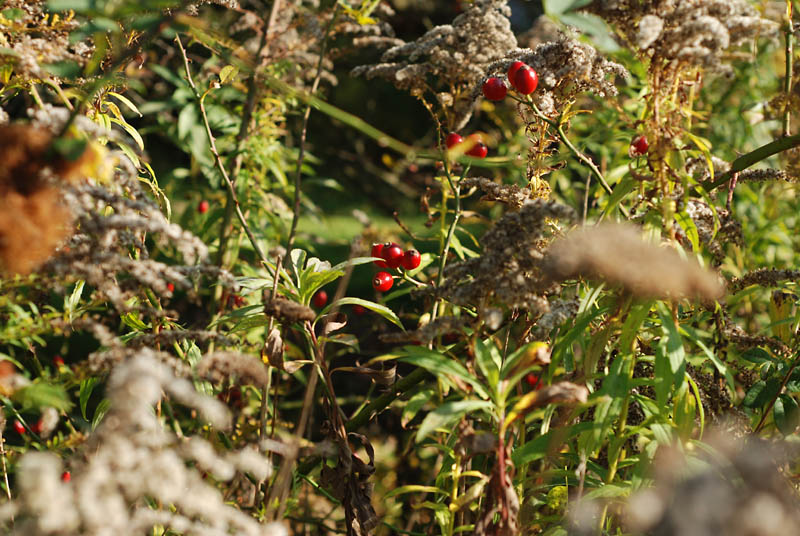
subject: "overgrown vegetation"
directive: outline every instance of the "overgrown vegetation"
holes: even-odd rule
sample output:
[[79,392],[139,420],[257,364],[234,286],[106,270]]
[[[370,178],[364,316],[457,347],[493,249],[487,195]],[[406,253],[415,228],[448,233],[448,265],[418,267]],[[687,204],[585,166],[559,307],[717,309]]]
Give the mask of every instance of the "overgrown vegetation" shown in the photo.
[[0,12],[0,453],[3,532],[28,535],[532,534],[783,535],[800,531],[797,432],[800,421],[798,178],[800,73],[794,63],[794,0],[547,0],[539,7],[497,0],[449,3],[353,1],[6,0]]

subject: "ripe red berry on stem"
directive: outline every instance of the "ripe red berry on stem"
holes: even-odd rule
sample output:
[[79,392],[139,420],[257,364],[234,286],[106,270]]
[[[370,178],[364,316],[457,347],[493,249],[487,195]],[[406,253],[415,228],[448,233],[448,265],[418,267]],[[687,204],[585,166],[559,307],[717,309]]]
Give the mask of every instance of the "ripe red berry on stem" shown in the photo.
[[31,430],[36,434],[41,434],[41,433],[43,429],[43,420],[40,418],[38,421],[31,426]]
[[483,142],[478,142],[469,150],[464,154],[478,158],[485,158],[488,153],[488,148]]
[[380,292],[385,292],[392,288],[393,282],[393,278],[388,272],[382,271],[376,274],[373,280],[373,286],[376,290]]
[[542,385],[541,385],[539,377],[532,373],[526,375],[525,379],[529,386],[537,390],[541,389]]
[[210,205],[208,201],[206,200],[202,200],[199,204],[197,209],[200,214],[202,214],[206,213],[209,209]]
[[507,72],[508,79],[512,86],[516,87],[515,84],[515,76],[518,70],[524,66],[528,67],[524,62],[520,61],[516,61],[512,63]]
[[64,471],[61,476],[61,478],[62,482],[66,482],[64,483],[70,482],[71,478],[71,473],[68,471]]
[[[374,257],[383,258],[382,253],[383,248],[384,244],[378,243],[372,245],[371,252],[371,256]],[[384,268],[388,266],[385,261],[373,261],[376,266]]]
[[353,306],[353,310],[354,314],[359,315],[363,315],[366,311],[366,309],[362,306],[357,304]]
[[320,308],[324,307],[328,300],[328,296],[326,290],[321,290],[315,294],[312,300],[315,307]]
[[13,427],[16,432],[20,435],[24,435],[26,430],[24,426],[19,420],[15,420],[13,424]]
[[521,66],[515,74],[513,84],[517,91],[523,95],[527,95],[534,92],[538,85],[538,75],[535,70],[527,66]]
[[389,268],[396,268],[400,266],[403,256],[403,250],[398,244],[392,243],[388,243],[383,245],[382,256]]
[[174,284],[170,282],[171,283],[167,283],[167,290],[172,293],[173,291],[174,293],[175,288]]
[[644,135],[639,136],[634,138],[631,143],[631,153],[638,156],[643,155],[647,153],[649,147],[649,143]]
[[491,77],[485,81],[482,87],[483,95],[488,99],[494,101],[499,101],[505,98],[507,92],[507,88],[503,80],[497,77]]
[[464,140],[462,136],[455,132],[451,132],[446,136],[445,140],[445,144],[448,149],[450,149],[455,146],[463,142]]
[[53,358],[53,363],[58,367],[63,366],[65,363],[64,359],[61,356],[57,355]]
[[420,265],[421,261],[421,254],[416,250],[412,249],[405,252],[402,259],[402,264],[403,268],[407,270],[411,270],[415,269]]

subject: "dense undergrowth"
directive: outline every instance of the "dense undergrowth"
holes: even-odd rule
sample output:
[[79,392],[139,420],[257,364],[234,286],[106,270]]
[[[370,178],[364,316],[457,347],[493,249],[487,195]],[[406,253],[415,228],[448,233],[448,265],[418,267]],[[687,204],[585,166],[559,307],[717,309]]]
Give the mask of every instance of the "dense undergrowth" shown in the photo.
[[548,0],[539,5],[493,0],[449,2],[263,0],[5,0],[0,13],[0,453],[0,525],[4,533],[27,535],[533,534],[784,535],[800,531],[797,431],[800,424],[798,200],[800,72],[795,64],[793,0]]

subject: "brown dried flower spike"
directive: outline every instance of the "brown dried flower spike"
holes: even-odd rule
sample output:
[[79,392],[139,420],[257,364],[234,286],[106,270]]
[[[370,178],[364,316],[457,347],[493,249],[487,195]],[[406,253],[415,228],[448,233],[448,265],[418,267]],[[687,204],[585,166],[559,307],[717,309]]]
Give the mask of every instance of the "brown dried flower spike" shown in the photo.
[[680,298],[689,297],[712,301],[721,297],[724,289],[717,275],[694,262],[683,260],[676,251],[650,244],[642,240],[640,231],[632,225],[620,224],[603,224],[603,225],[581,228],[568,234],[565,238],[555,242],[549,250],[545,270],[553,280],[561,281],[578,276],[598,279],[623,287],[634,295],[649,298]]

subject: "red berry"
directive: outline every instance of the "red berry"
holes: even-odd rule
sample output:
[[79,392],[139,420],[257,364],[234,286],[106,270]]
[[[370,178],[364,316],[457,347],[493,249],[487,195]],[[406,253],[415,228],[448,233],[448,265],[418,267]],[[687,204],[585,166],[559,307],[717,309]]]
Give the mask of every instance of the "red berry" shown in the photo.
[[535,91],[538,85],[538,75],[535,70],[527,66],[525,66],[518,69],[514,77],[513,85],[520,94],[527,95]]
[[408,270],[412,270],[416,268],[420,265],[421,261],[421,257],[420,253],[416,250],[412,249],[405,252],[402,259],[402,265],[404,269]]
[[631,143],[631,153],[638,156],[643,155],[647,153],[649,147],[649,143],[644,135],[639,136],[634,138]]
[[202,200],[199,204],[197,209],[200,214],[203,214],[207,212],[210,206],[209,202],[206,200]]
[[58,367],[62,367],[65,363],[64,359],[61,356],[57,355],[53,358],[53,363]]
[[488,148],[483,142],[478,142],[469,150],[464,154],[471,156],[476,157],[481,159],[486,157],[488,153]]
[[171,283],[167,283],[167,290],[172,293],[173,291],[174,293],[175,288],[174,284],[170,282]]
[[388,272],[382,271],[376,274],[373,280],[373,286],[376,290],[380,292],[385,292],[392,288],[393,282],[393,278]]
[[532,373],[526,374],[525,380],[528,385],[536,390],[540,390],[542,386],[540,382],[540,378]]
[[37,434],[41,434],[43,427],[43,422],[41,418],[37,421],[37,422],[32,425],[31,428],[32,431]]
[[[383,248],[384,244],[377,243],[372,245],[371,252],[371,256],[374,257],[383,258],[382,253]],[[383,261],[373,261],[378,267],[385,268],[389,266]]]
[[447,135],[445,142],[445,146],[449,149],[463,142],[464,140],[462,136],[457,133],[452,132]]
[[18,420],[14,420],[13,427],[16,432],[20,435],[24,435],[25,433],[25,428],[23,424]]
[[388,243],[383,245],[382,256],[389,268],[396,268],[400,266],[403,258],[403,251],[401,247],[394,243]]
[[507,88],[504,82],[499,77],[491,77],[485,81],[482,87],[483,95],[488,99],[494,101],[499,101],[505,98],[507,92]]
[[353,310],[354,314],[358,315],[362,315],[365,314],[366,310],[363,306],[357,304],[353,306]]
[[516,87],[515,84],[515,76],[518,70],[523,66],[528,67],[525,63],[521,61],[516,61],[512,63],[507,72],[508,79],[512,86]]
[[71,481],[71,475],[69,471],[64,471],[61,476],[61,481],[66,483]]
[[324,307],[328,300],[328,296],[326,290],[321,290],[315,294],[312,300],[315,307],[320,308]]

